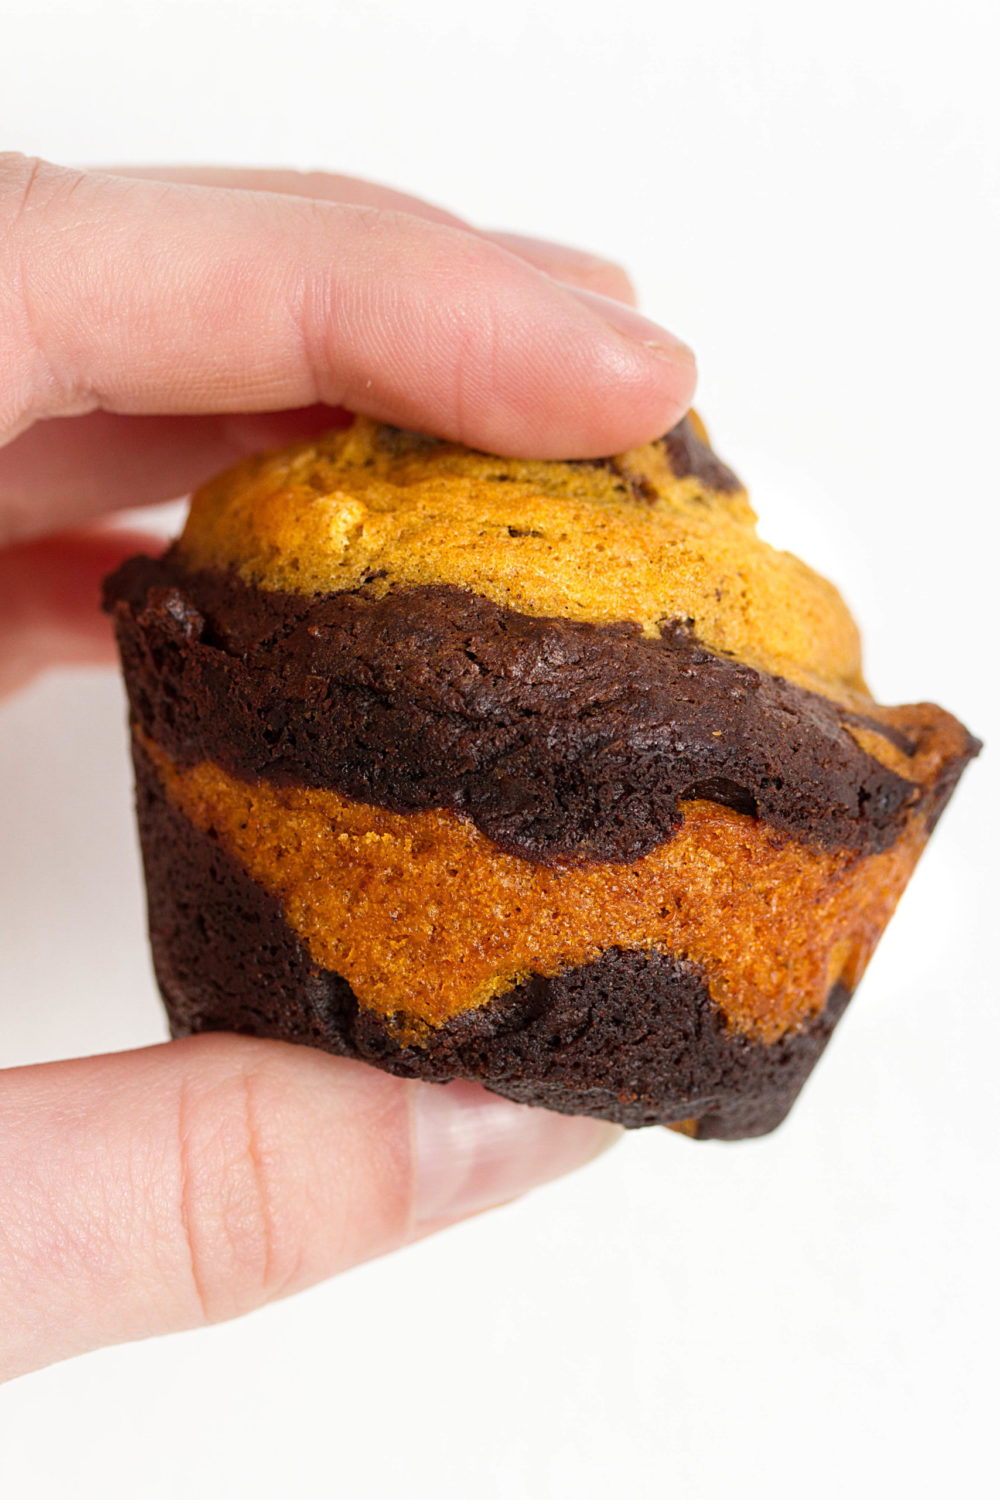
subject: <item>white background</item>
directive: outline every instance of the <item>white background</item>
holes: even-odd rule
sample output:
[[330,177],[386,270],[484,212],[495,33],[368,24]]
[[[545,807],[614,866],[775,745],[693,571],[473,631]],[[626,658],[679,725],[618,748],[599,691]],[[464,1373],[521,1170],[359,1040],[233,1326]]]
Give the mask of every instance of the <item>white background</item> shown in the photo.
[[[800,552],[839,582],[865,627],[870,681],[884,702],[937,698],[998,744],[995,701],[998,178],[997,38],[988,1],[848,0],[824,8],[797,0],[507,1],[303,0],[0,0],[0,133],[6,146],[73,162],[185,160],[340,168],[422,193],[481,222],[578,242],[628,262],[649,310],[695,345],[703,373],[699,403],[720,448],[748,481],[767,537]],[[564,1184],[236,1324],[97,1354],[30,1377],[0,1392],[0,1492],[14,1497],[344,1497],[348,1500],[632,1496],[699,1500],[988,1495],[996,1410],[995,1171],[997,803],[988,751],[965,780],[840,1031],[788,1124],[773,1138],[737,1146],[701,1144],[649,1130]],[[51,677],[1,710],[0,1063],[146,1044],[165,1035],[146,955],[120,691],[110,672]]]

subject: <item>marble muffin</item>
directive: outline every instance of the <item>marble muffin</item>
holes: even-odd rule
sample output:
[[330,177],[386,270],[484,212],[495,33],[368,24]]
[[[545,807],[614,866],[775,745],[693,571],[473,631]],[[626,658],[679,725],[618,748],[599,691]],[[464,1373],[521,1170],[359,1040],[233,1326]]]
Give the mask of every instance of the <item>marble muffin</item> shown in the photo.
[[800,562],[760,541],[746,493],[692,414],[657,442],[612,458],[564,463],[504,460],[369,421],[238,465],[197,492],[183,533],[162,558],[131,558],[107,583],[128,688],[153,961],[175,1036],[219,1028],[313,1045],[427,1081],[473,1078],[510,1099],[637,1126],[665,1123],[696,1137],[736,1138],[768,1132],[783,1119],[855,988],[926,840],[978,742],[937,706],[878,707],[864,687],[857,630],[835,588]]

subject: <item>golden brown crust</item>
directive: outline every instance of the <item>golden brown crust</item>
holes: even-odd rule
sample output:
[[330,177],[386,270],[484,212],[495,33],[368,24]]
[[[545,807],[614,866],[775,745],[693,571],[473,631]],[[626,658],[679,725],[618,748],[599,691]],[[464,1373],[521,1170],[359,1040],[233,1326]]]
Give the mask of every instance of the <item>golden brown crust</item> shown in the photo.
[[922,819],[914,819],[893,849],[864,857],[847,850],[821,851],[798,843],[731,809],[699,800],[684,805],[684,824],[671,841],[631,864],[541,866],[501,851],[468,822],[451,812],[394,813],[324,791],[241,781],[208,761],[182,769],[140,734],[174,805],[199,829],[212,832],[259,885],[281,901],[287,921],[319,967],[342,974],[361,1003],[384,1017],[404,1018],[400,1040],[418,1041],[422,1033],[507,991],[528,974],[552,976],[614,948],[664,951],[700,966],[731,1025],[760,1041],[770,1042],[821,1011],[835,982],[853,991],[926,841]]
[[745,491],[693,472],[677,474],[668,437],[603,463],[527,462],[497,458],[437,442],[392,443],[378,424],[359,418],[352,428],[238,465],[197,492],[178,552],[191,569],[232,569],[247,583],[304,594],[449,583],[529,615],[602,623],[630,621],[656,636],[663,621],[686,621],[706,647],[848,703],[864,692],[857,630],[835,587],[793,557],[761,542]]

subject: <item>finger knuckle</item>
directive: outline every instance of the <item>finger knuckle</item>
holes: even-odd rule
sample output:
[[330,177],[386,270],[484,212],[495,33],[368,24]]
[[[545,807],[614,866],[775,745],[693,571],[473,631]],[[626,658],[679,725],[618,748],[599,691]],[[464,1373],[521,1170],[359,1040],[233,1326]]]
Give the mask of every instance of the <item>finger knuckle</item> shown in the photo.
[[44,256],[42,237],[55,200],[75,185],[81,175],[53,166],[39,158],[4,152],[0,156],[0,357],[5,375],[0,394],[0,441],[17,434],[29,416],[49,415],[49,407],[60,408],[66,398],[43,337],[35,305],[35,290]]
[[41,158],[14,152],[0,152],[0,199],[4,206],[3,222],[9,229],[11,222],[8,216],[12,205],[24,204],[40,176],[46,169],[46,164]]
[[235,1316],[282,1295],[294,1282],[301,1262],[293,1226],[281,1193],[280,1152],[273,1123],[282,1113],[266,1077],[246,1066],[197,1096],[183,1093],[177,1126],[180,1173],[179,1229],[190,1266],[191,1283],[200,1318],[210,1323]]

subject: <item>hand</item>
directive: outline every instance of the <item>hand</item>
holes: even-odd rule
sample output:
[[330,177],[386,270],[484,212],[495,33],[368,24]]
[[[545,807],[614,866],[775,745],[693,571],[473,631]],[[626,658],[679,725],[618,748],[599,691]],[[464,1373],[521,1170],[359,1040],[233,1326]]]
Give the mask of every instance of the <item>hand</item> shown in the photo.
[[[658,435],[678,421],[693,395],[694,361],[686,347],[627,307],[632,289],[620,268],[574,250],[506,234],[486,234],[431,206],[381,187],[322,174],[204,169],[69,171],[13,155],[0,157],[0,672],[0,689],[11,689],[51,662],[107,660],[111,641],[95,606],[100,577],[144,541],[117,531],[66,531],[113,509],[171,498],[246,453],[336,425],[342,407],[508,455],[584,457],[619,451]],[[616,1136],[613,1127],[517,1106],[466,1083],[442,1087],[411,1083],[305,1048],[218,1033],[116,1055],[20,1068],[0,1074],[0,1379],[102,1345],[232,1317],[518,1194],[587,1160]]]

